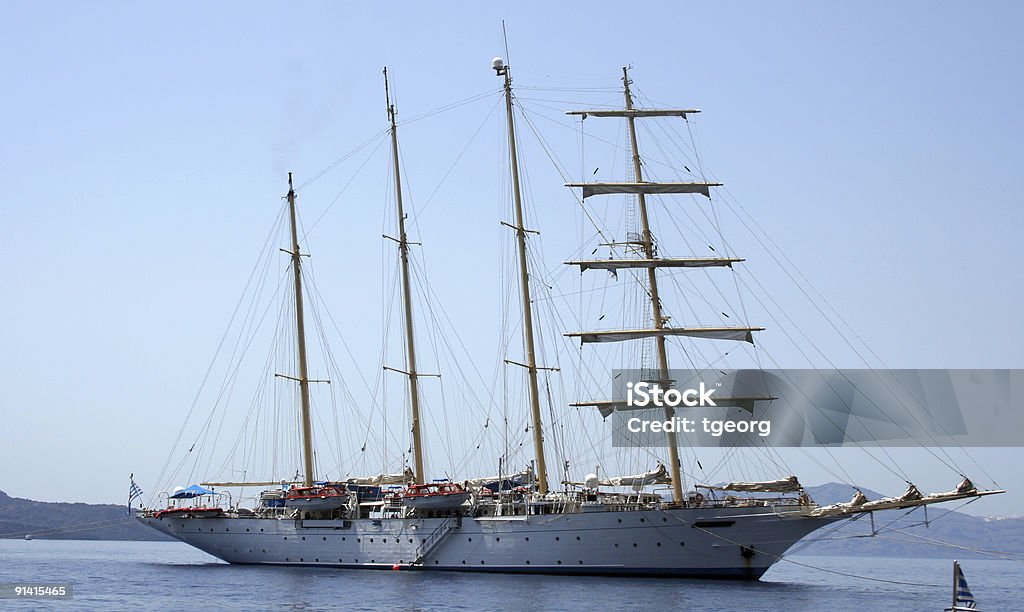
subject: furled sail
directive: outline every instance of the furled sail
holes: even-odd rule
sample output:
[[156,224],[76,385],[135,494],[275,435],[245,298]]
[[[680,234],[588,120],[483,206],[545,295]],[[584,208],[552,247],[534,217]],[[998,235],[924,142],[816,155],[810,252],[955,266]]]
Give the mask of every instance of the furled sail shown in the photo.
[[[636,475],[620,476],[603,479],[598,481],[598,486],[631,487],[639,487],[656,484],[667,484],[671,483],[671,478],[664,464],[660,461],[655,469]],[[585,482],[581,482],[565,481],[566,484],[584,487],[589,485]]]
[[565,114],[572,115],[579,115],[584,119],[589,116],[602,117],[635,117],[639,118],[648,117],[685,117],[690,114],[700,113],[700,109],[599,109],[597,110],[569,111]]
[[903,494],[897,497],[887,497],[876,500],[869,501],[859,491],[850,502],[834,504],[817,508],[810,513],[811,516],[841,516],[873,511],[906,508],[942,502],[1001,493],[1001,490],[985,491],[979,491],[968,478],[964,477],[955,489],[946,492],[923,495],[914,484],[908,482],[908,488]]
[[485,487],[497,489],[497,486],[488,486],[491,485],[498,485],[504,483],[510,483],[516,486],[524,486],[536,481],[536,477],[531,468],[527,468],[521,472],[499,476],[494,476],[481,478],[471,479],[462,482],[466,488],[472,488]]
[[802,488],[796,476],[790,476],[783,479],[768,481],[742,482],[732,482],[722,486],[715,486],[701,485],[701,488],[705,488],[714,490],[744,492],[793,492],[800,491]]
[[655,469],[638,475],[622,476],[605,479],[598,481],[601,486],[629,487],[671,483],[671,479],[664,464],[659,462]]
[[381,474],[376,476],[366,477],[356,477],[350,478],[345,481],[348,484],[367,486],[400,485],[410,483],[415,481],[415,475],[409,467],[406,467],[403,474]]
[[663,268],[680,267],[687,268],[710,267],[731,267],[733,263],[742,262],[743,258],[666,258],[662,259],[624,259],[567,261],[567,265],[578,265],[582,271],[589,269],[596,269],[613,270],[633,268]]
[[584,199],[594,195],[623,194],[701,194],[710,198],[710,187],[722,186],[722,183],[697,182],[595,182],[593,183],[567,183],[567,187],[582,187]]
[[582,343],[607,342],[617,342],[643,338],[663,336],[685,336],[712,339],[743,341],[753,344],[752,332],[765,330],[763,327],[693,327],[691,328],[669,328],[622,330],[614,330],[583,332],[570,332],[563,335],[570,337],[579,337]]
[[[582,402],[575,402],[570,404],[571,407],[596,407],[604,419],[616,411],[649,410],[653,406],[630,406],[626,400],[593,400]],[[773,401],[779,398],[777,396],[715,396],[713,399],[717,407],[737,407],[752,413],[757,402]]]

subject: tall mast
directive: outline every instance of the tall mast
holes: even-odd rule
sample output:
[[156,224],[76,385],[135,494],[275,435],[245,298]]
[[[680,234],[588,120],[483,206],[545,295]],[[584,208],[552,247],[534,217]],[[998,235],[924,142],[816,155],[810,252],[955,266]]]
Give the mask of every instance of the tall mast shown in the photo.
[[[682,484],[676,433],[670,430],[668,438],[673,495],[675,502],[683,501]],[[653,238],[650,229],[645,194],[639,192],[637,196],[642,230],[641,241],[646,259],[653,260],[655,256]],[[655,329],[663,329],[665,322],[662,312],[655,267],[648,268],[648,284],[652,307],[652,322]],[[641,162],[636,134],[635,116],[628,114],[627,119],[631,147],[634,174],[636,183],[643,183]],[[669,379],[669,368],[667,356],[665,336],[659,335],[655,337],[660,374],[660,386],[667,386]],[[622,66],[623,76],[625,107],[627,111],[633,110],[627,66]],[[674,407],[665,405],[666,420],[671,420],[674,416]]]
[[418,382],[418,377],[414,339],[412,305],[409,266],[409,245],[406,233],[400,171],[395,108],[390,99],[387,71],[385,66],[384,73],[387,108],[390,126],[394,171],[399,235],[398,240],[401,264],[407,355],[407,369],[405,373],[408,377],[411,403],[411,429],[413,441],[414,465],[416,483],[425,483],[425,475],[421,439]]
[[541,494],[548,493],[548,482],[543,443],[543,436],[534,337],[532,304],[530,293],[526,248],[526,232],[523,214],[513,112],[511,78],[509,67],[500,58],[496,58],[492,64],[499,76],[504,76],[504,90],[506,106],[512,181],[515,212],[515,228],[517,236],[521,289],[523,303],[524,323],[525,364],[528,374],[534,445],[537,464],[538,489]]
[[292,173],[288,173],[289,188],[287,198],[289,209],[291,226],[292,248],[290,252],[292,259],[294,281],[299,370],[299,384],[301,400],[302,434],[304,469],[303,484],[307,487],[311,486],[314,480],[311,419],[310,412],[309,385],[304,324],[303,298],[301,280],[301,255],[297,232],[295,194],[292,184]]

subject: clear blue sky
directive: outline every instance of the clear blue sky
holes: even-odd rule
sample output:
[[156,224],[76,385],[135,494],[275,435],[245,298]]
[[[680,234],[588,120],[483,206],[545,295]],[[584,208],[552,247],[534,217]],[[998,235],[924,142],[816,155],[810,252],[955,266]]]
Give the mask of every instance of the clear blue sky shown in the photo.
[[[3,81],[0,174],[4,188],[0,235],[5,274],[0,305],[0,490],[33,499],[121,502],[129,471],[154,481],[285,191],[284,172],[293,170],[300,183],[386,127],[379,69],[387,64],[395,76],[402,116],[411,117],[499,86],[488,64],[502,50],[501,19],[506,19],[517,86],[617,87],[621,64],[632,63],[637,85],[654,100],[705,109],[698,123],[703,160],[889,367],[1022,368],[1024,335],[1017,321],[1024,305],[1022,76],[1021,6],[1013,2],[720,3],[711,8],[691,3],[588,4],[552,3],[222,3],[191,7],[67,2],[7,5],[0,48]],[[464,278],[487,278],[502,212],[495,201],[501,156],[500,114],[484,126],[479,159],[473,154],[417,218],[416,232],[430,247],[434,287],[470,338],[490,328],[500,308],[495,301],[461,307],[457,301]],[[373,370],[379,346],[380,289],[366,291],[366,300],[349,299],[359,288],[377,283],[386,176],[379,167],[374,184],[345,195],[309,237],[322,275],[335,256],[348,270],[324,298],[337,300],[336,320],[360,321],[346,338]],[[495,98],[409,125],[402,141],[412,197],[422,204],[487,114]],[[980,450],[974,455],[1010,494],[973,505],[981,513],[1014,514],[1024,501],[1021,448]],[[344,179],[328,175],[302,196],[307,221],[324,211]],[[563,193],[561,203],[537,197],[538,226],[546,230],[577,212]],[[554,230],[543,245],[552,267],[577,248]],[[796,454],[790,463],[811,484],[829,479]],[[863,484],[898,493],[865,463]],[[927,472],[928,461],[901,451],[905,465]],[[493,345],[469,343],[479,360],[493,359]],[[740,252],[746,236],[731,238]]]

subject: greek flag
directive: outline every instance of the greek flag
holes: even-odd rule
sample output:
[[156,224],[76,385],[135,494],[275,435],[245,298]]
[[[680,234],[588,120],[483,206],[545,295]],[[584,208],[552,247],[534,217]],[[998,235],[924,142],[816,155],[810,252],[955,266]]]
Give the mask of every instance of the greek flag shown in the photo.
[[968,585],[961,568],[958,563],[955,566],[955,592],[954,609],[965,609],[972,610],[976,608],[976,601]]
[[142,497],[143,493],[142,489],[133,481],[133,473],[130,477],[130,487],[128,501],[127,505],[128,507],[128,513],[130,516],[131,505],[134,500]]

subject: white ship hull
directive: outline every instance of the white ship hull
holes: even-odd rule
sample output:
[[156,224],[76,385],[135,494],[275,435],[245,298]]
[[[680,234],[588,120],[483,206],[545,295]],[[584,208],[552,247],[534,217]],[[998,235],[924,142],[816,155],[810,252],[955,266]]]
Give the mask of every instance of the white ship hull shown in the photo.
[[390,569],[397,565],[402,569],[550,574],[710,577],[756,580],[799,539],[835,519],[811,518],[792,513],[792,507],[778,513],[767,507],[743,508],[701,508],[498,517],[411,519],[375,519],[316,521],[287,518],[139,518],[144,523],[229,563],[326,566],[345,568]]

